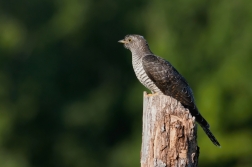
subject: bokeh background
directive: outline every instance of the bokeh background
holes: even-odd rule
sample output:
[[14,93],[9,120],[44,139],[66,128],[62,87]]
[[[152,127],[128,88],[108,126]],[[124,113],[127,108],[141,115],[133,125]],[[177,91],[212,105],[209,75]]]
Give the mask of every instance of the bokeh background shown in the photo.
[[156,1],[146,0],[122,1],[109,0],[0,0],[0,167],[96,167],[100,166],[109,167],[140,167],[140,162],[142,111],[142,95],[145,88],[138,82],[132,69],[130,52],[117,42],[127,34],[141,34],[147,39],[151,48],[154,53],[167,59],[174,65],[187,80],[194,91],[197,105],[201,112],[207,119],[211,125],[211,129],[222,145],[222,149],[215,147],[200,128],[198,128],[198,144],[200,148],[199,166],[210,167],[214,166],[219,167],[252,167],[252,161],[252,76],[252,1],[248,0],[195,0],[191,1],[185,0],[160,0]]

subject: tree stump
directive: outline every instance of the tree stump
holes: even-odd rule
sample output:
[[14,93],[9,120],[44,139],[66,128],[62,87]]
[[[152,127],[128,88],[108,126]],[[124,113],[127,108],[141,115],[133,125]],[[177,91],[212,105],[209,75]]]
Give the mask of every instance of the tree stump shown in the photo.
[[152,94],[148,95],[144,91],[143,116],[143,128],[142,137],[141,160],[141,167],[197,167],[198,161],[199,151],[199,147],[197,147],[197,127],[195,123],[194,117],[192,117],[188,110],[183,107],[180,102],[173,98],[168,96],[156,94]]

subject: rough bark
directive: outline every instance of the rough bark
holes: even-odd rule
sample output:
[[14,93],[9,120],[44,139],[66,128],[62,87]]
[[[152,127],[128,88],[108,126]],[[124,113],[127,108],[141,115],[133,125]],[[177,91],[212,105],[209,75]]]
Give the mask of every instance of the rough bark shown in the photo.
[[143,118],[142,148],[141,151],[141,167],[197,167],[198,162],[199,150],[197,146],[197,127],[195,123],[194,117],[192,117],[188,110],[183,107],[178,101],[168,96],[155,94],[153,95],[148,95],[144,91]]

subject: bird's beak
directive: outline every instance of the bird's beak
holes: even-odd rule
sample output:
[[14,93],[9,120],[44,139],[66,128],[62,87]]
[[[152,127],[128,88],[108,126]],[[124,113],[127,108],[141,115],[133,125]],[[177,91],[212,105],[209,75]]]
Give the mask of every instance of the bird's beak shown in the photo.
[[122,40],[117,41],[120,43],[124,43],[125,45],[126,41],[124,39]]

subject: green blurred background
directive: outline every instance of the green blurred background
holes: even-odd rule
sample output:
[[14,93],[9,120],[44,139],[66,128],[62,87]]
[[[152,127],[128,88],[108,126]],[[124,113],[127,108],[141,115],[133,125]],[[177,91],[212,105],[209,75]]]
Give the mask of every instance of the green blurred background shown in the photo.
[[0,167],[96,167],[100,166],[111,167],[140,167],[140,162],[142,111],[142,92],[146,89],[137,81],[131,65],[131,53],[116,42],[128,34],[141,34],[147,39],[152,50],[156,54],[165,58],[171,62],[189,82],[194,92],[198,107],[211,125],[211,129],[222,145],[221,149],[215,147],[200,128],[198,128],[198,143],[200,150],[199,166],[210,167],[214,166],[225,167],[248,167],[252,166],[252,105],[251,101],[252,97],[252,0],[246,0],[195,0],[191,1],[185,0],[159,0],[155,1],[147,0],[33,0],[0,0]]

